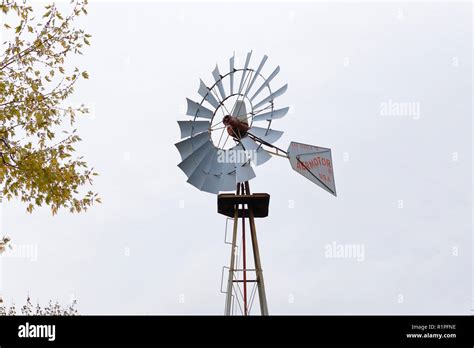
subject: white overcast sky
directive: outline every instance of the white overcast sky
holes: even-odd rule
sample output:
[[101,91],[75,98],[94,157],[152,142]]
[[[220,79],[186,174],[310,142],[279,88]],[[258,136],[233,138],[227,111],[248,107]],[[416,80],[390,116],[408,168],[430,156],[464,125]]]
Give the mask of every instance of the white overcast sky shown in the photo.
[[[257,221],[257,226],[270,314],[469,314],[472,302],[472,73],[472,12],[470,3],[426,2],[395,3],[293,2],[141,2],[91,2],[87,20],[80,23],[93,35],[92,45],[77,62],[89,71],[91,80],[81,82],[70,102],[83,102],[92,107],[92,114],[77,123],[83,140],[79,150],[100,174],[94,185],[104,202],[79,216],[63,212],[53,217],[46,207],[27,215],[23,203],[3,201],[0,233],[11,237],[14,244],[37,247],[37,261],[25,257],[1,256],[1,294],[6,303],[22,304],[28,295],[44,304],[50,299],[66,303],[75,296],[81,314],[223,314],[225,296],[219,292],[222,265],[228,265],[230,247],[223,243],[225,218],[216,212],[216,196],[201,192],[185,182],[187,177],[177,168],[180,158],[174,144],[180,139],[177,121],[188,118],[183,113],[186,97],[196,98],[200,78],[210,83],[216,61],[225,71],[234,50],[241,68],[247,52],[253,49],[253,67],[264,53],[269,56],[264,74],[279,64],[282,69],[273,86],[289,83],[288,93],[278,99],[277,106],[291,106],[291,112],[272,126],[286,132],[276,145],[286,149],[291,140],[332,148],[338,198],[333,197],[293,171],[286,159],[276,158],[256,169],[257,178],[251,181],[252,191],[271,193],[269,218]],[[364,260],[325,258],[325,246],[332,243],[364,246]],[[413,102],[420,106],[420,115],[381,116],[381,104],[390,101],[398,103]]]

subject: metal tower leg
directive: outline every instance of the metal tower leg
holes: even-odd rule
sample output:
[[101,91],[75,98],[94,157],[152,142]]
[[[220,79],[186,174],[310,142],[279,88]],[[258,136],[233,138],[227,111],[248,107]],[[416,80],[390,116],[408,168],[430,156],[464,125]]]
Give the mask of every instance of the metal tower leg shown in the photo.
[[232,302],[233,284],[235,265],[235,255],[237,239],[238,217],[238,210],[236,206],[233,220],[234,222],[233,227],[232,246],[229,272],[227,288],[226,300],[225,311],[224,315],[231,315]]
[[[256,273],[256,277],[259,296],[261,315],[268,315],[268,309],[265,290],[263,272],[261,264],[259,249],[258,245],[254,215],[253,208],[249,205],[249,218],[251,234],[252,244]],[[250,195],[250,189],[248,181],[245,182],[246,194]]]
[[251,235],[252,243],[256,273],[256,277],[259,297],[260,306],[261,314],[264,315],[268,315],[268,309],[265,290],[263,272],[260,257],[257,239],[256,232],[253,210],[250,207],[249,212],[249,216]]
[[[246,260],[246,237],[245,224],[246,226],[245,217],[245,210],[243,210],[242,213],[242,262],[243,268],[242,266],[243,276],[243,294],[244,312],[244,316],[248,315],[247,290],[247,279],[246,275],[247,271]],[[242,183],[241,188],[241,192],[245,193],[244,185]]]

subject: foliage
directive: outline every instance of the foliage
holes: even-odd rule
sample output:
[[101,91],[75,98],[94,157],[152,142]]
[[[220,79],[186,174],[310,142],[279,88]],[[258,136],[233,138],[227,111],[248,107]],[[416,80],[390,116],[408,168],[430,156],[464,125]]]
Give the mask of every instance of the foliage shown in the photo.
[[11,249],[11,245],[9,245],[9,243],[11,239],[8,237],[6,236],[0,239],[0,254],[2,254],[5,250],[7,246],[8,245]]
[[[30,297],[28,297],[25,305],[21,306],[21,315],[29,316],[33,315],[42,316],[73,316],[78,315],[78,310],[74,307],[77,305],[77,301],[75,300],[66,307],[61,306],[57,301],[55,302],[49,301],[48,306],[42,307],[38,304],[34,307],[32,303]],[[17,311],[14,303],[10,307],[5,307],[2,300],[0,298],[0,316],[10,316],[17,315]]]
[[84,47],[89,44],[90,35],[74,27],[74,22],[79,16],[87,14],[86,8],[87,0],[73,0],[69,6],[70,10],[68,15],[62,14],[54,4],[45,6],[43,15],[24,1],[2,0],[0,8],[6,21],[1,29],[8,38],[6,42],[0,43],[0,185],[3,191],[3,196],[9,200],[16,197],[27,204],[27,211],[31,212],[35,206],[49,205],[54,215],[60,208],[65,208],[72,212],[80,212],[101,199],[96,194],[82,187],[92,184],[92,177],[96,174],[81,157],[74,157],[75,144],[81,140],[73,126],[77,115],[89,112],[83,105],[76,107],[66,106],[66,99],[74,92],[74,86],[79,79],[88,79],[88,73],[76,67],[70,70],[66,63],[66,58],[81,54]]

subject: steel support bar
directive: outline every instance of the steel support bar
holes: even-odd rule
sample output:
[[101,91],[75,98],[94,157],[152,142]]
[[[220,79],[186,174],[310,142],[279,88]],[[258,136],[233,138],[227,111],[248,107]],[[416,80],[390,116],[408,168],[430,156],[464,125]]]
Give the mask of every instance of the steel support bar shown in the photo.
[[253,248],[254,259],[256,272],[257,283],[261,313],[263,315],[268,315],[268,309],[265,290],[263,272],[260,257],[258,243],[256,234],[256,230],[254,218],[252,209],[250,207],[249,212],[250,229]]
[[232,243],[231,258],[230,262],[229,275],[227,289],[226,300],[225,311],[224,315],[231,315],[232,302],[233,282],[235,263],[235,254],[237,238],[238,216],[238,207],[235,208],[234,219],[233,232]]
[[[250,229],[253,251],[256,274],[257,285],[260,305],[261,315],[268,315],[268,309],[265,290],[263,272],[261,264],[259,249],[258,245],[254,215],[252,207],[249,207],[249,217]],[[246,181],[246,188],[247,194],[250,194],[249,184]]]
[[[244,205],[242,205],[243,210],[242,219],[242,250],[243,272],[243,289],[244,311],[244,316],[248,315],[247,295],[246,268],[246,241],[245,236],[246,238],[245,223],[245,214]],[[244,184],[241,184],[241,190],[242,194],[245,194],[245,191]]]

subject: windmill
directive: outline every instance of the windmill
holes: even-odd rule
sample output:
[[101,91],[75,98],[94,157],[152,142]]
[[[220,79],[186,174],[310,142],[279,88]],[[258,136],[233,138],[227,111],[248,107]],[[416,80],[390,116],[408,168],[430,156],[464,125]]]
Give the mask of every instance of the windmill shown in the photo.
[[[230,265],[224,268],[228,269],[227,285],[225,290],[226,298],[224,314],[231,315],[239,310],[244,315],[250,315],[257,290],[261,315],[268,315],[264,281],[257,239],[255,219],[267,217],[270,195],[266,193],[251,193],[249,181],[256,176],[253,167],[261,165],[274,156],[278,156],[288,158],[292,168],[297,172],[336,197],[331,150],[327,148],[292,142],[285,151],[273,144],[282,136],[283,132],[272,128],[273,122],[285,116],[289,112],[289,107],[275,108],[275,100],[287,91],[287,83],[274,91],[270,85],[281,69],[278,65],[267,77],[261,72],[268,58],[265,54],[255,69],[250,67],[252,51],[247,54],[243,68],[235,67],[235,54],[229,59],[229,72],[222,75],[217,65],[212,72],[214,82],[209,87],[201,79],[198,91],[200,97],[199,102],[187,98],[187,115],[193,119],[178,121],[182,140],[175,144],[183,160],[177,165],[188,177],[187,182],[202,191],[218,195],[218,212],[233,222]],[[246,227],[248,221],[253,257],[253,267],[247,259],[246,240]],[[241,222],[241,231],[239,236],[239,219]],[[238,244],[238,235],[242,241]]]

